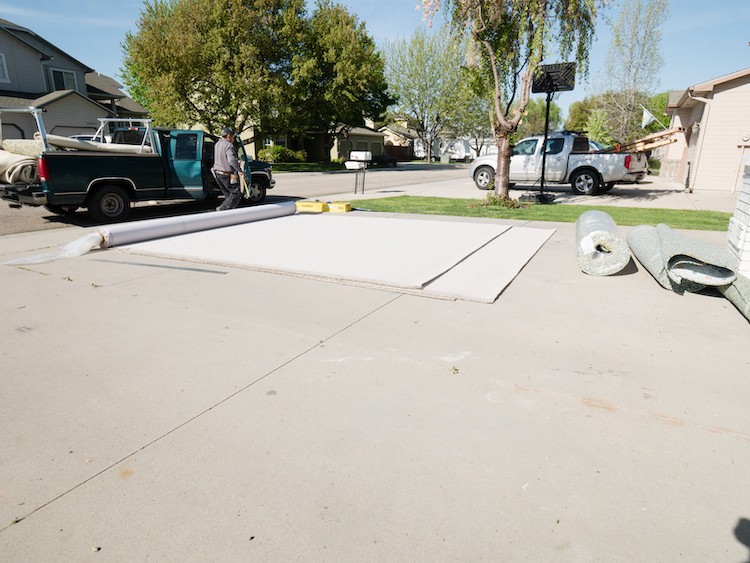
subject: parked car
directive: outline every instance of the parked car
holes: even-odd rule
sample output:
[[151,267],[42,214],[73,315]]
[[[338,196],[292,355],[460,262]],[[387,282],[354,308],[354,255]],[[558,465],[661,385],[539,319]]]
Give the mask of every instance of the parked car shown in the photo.
[[[549,135],[546,145],[545,183],[569,183],[574,194],[591,195],[608,191],[620,183],[636,183],[643,179],[647,173],[647,159],[644,153],[627,154],[623,153],[599,153],[600,147],[583,135],[568,133],[560,133]],[[516,184],[534,184],[541,180],[543,136],[533,136],[520,141],[513,147],[510,166],[510,182]],[[470,168],[470,174],[478,189],[489,190],[494,181],[497,158],[497,154],[477,157]]]
[[368,162],[368,166],[379,167],[397,167],[397,158],[387,155],[383,154],[374,156],[373,155],[372,161]]

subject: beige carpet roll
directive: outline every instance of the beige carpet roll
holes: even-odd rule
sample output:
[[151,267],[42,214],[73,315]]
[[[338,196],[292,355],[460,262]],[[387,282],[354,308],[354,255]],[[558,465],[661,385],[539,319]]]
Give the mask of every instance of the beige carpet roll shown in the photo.
[[[151,153],[153,152],[150,146],[145,146],[125,144],[103,143],[92,141],[85,141],[57,135],[48,134],[47,139],[48,143],[58,147],[82,150],[104,152],[137,153]],[[42,138],[38,132],[34,136],[36,140]]]
[[0,150],[0,182],[8,184],[23,183],[34,183],[38,181],[38,177],[37,162],[36,158],[12,153],[4,150]]
[[27,139],[7,139],[2,141],[2,149],[11,153],[32,157],[38,157],[44,150],[41,140]]

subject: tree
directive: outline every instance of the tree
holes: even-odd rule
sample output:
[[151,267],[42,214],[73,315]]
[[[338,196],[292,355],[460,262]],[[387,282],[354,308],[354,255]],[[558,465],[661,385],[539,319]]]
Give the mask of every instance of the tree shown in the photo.
[[664,19],[668,9],[668,0],[624,0],[620,13],[612,28],[611,43],[605,65],[605,76],[600,80],[607,85],[598,101],[597,108],[603,112],[606,127],[613,138],[622,143],[631,141],[643,135],[641,124],[642,108],[648,101],[650,94],[658,83],[658,77],[663,61],[659,48],[661,33],[659,26]]
[[607,121],[605,112],[602,109],[594,108],[589,113],[586,124],[586,130],[589,137],[594,140],[605,146],[613,146],[616,142],[612,137],[607,126]]
[[460,39],[454,36],[446,30],[431,34],[422,28],[418,28],[409,40],[403,38],[386,43],[387,75],[388,83],[397,100],[394,113],[412,124],[425,148],[428,161],[431,157],[432,147],[434,143],[449,126],[453,110],[461,94],[462,60],[463,52]]
[[568,117],[565,122],[565,129],[572,131],[587,131],[587,123],[591,112],[594,108],[593,99],[589,95],[582,100],[574,102],[569,106]]
[[470,147],[479,155],[488,139],[492,136],[492,130],[490,126],[491,112],[491,100],[482,82],[476,81],[471,69],[464,67],[463,72],[463,79],[460,83],[457,96],[452,108],[450,108],[450,132],[452,136],[458,138],[463,137],[468,139]]
[[[546,117],[546,99],[538,98],[530,100],[522,117],[517,130],[516,135],[519,139],[527,136],[544,133]],[[550,104],[549,129],[551,131],[559,129],[562,125],[561,109],[553,100]]]
[[493,88],[493,127],[498,153],[495,181],[495,190],[498,195],[508,198],[510,156],[510,137],[517,129],[530,98],[532,80],[543,58],[543,53],[552,51],[553,45],[557,45],[561,57],[566,58],[574,51],[580,72],[586,74],[587,54],[593,36],[596,11],[596,0],[580,0],[573,2],[569,0],[422,0],[426,12],[433,15],[443,2],[457,28],[468,30],[481,55],[479,67],[485,71]]
[[661,131],[665,129],[669,123],[669,119],[666,115],[666,109],[669,96],[669,92],[663,92],[650,97],[645,105],[646,109],[655,117],[655,121],[645,127],[646,133],[653,133]]
[[166,125],[199,123],[214,131],[228,125],[241,131],[251,124],[260,122],[261,117],[284,119],[289,113],[276,111],[290,94],[291,54],[299,40],[303,24],[304,0],[151,0],[144,3],[136,34],[128,33],[122,46],[125,56],[122,77],[134,98],[145,106],[156,120]]
[[298,129],[323,131],[326,136],[326,154],[330,154],[336,135],[349,127],[362,124],[365,116],[377,121],[394,101],[389,95],[385,77],[385,63],[373,40],[367,33],[364,25],[342,7],[327,0],[318,0],[313,14],[308,23],[301,52],[293,58],[292,80],[296,97],[293,111],[298,114]]

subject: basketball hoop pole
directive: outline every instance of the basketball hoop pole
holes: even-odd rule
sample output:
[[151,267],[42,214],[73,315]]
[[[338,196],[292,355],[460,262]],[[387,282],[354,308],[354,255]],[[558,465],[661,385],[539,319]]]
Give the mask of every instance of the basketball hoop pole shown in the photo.
[[547,198],[544,193],[545,185],[546,156],[547,152],[547,145],[549,124],[550,106],[553,95],[553,91],[548,91],[546,99],[546,109],[544,135],[542,149],[542,166],[540,186],[540,201],[546,201]]
[[539,203],[549,203],[553,198],[544,194],[545,182],[546,159],[550,109],[552,99],[555,92],[573,90],[575,82],[575,63],[565,63],[540,66],[532,83],[532,93],[546,93],[546,106],[545,123],[542,150],[542,164],[540,186],[540,192],[537,199]]

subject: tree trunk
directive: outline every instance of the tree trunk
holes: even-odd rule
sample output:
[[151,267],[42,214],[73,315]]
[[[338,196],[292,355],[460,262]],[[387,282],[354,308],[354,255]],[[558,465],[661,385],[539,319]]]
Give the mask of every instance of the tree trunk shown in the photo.
[[499,196],[505,198],[509,198],[509,193],[510,181],[509,176],[510,168],[511,148],[508,133],[504,131],[495,131],[495,140],[497,148],[497,158],[496,173],[494,179],[494,193]]

